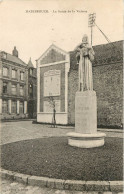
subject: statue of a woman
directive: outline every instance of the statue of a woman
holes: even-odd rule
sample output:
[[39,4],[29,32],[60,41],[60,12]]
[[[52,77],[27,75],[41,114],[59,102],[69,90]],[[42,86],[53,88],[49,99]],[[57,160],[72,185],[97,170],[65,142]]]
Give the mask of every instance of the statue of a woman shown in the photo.
[[79,63],[79,91],[93,90],[93,86],[92,69],[92,62],[94,59],[94,52],[92,47],[90,45],[89,47],[88,36],[86,35],[85,34],[82,40],[82,43],[75,48],[77,49],[74,49],[78,52],[76,54],[77,60]]

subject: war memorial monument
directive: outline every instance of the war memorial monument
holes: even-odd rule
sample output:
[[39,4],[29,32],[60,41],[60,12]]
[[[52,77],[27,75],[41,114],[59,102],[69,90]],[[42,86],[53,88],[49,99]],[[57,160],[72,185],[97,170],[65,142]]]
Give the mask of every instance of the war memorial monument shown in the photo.
[[68,145],[84,148],[90,148],[102,146],[104,145],[104,138],[107,134],[97,132],[97,102],[96,93],[93,89],[93,84],[92,67],[92,63],[94,59],[95,54],[93,49],[90,45],[89,47],[88,36],[84,34],[82,41],[82,43],[76,47],[76,54],[77,60],[79,64],[78,77],[79,75],[79,85],[77,93],[76,91],[75,102],[75,132],[71,132],[67,134],[68,138]]

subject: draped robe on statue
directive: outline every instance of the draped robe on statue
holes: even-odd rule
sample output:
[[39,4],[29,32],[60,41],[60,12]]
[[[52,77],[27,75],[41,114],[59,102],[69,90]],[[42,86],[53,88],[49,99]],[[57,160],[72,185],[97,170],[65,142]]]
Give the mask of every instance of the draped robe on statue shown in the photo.
[[79,91],[93,90],[93,85],[92,68],[92,62],[94,59],[94,52],[92,48],[93,47],[89,47],[88,44],[83,44],[79,46],[78,46],[76,50],[77,50],[77,55],[76,55],[79,60]]

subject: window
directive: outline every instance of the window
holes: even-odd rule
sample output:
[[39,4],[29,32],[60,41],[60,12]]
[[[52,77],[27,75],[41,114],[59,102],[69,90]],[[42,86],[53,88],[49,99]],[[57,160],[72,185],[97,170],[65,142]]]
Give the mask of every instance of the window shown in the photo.
[[3,76],[8,76],[8,68],[7,67],[3,67]]
[[12,70],[12,78],[17,78],[17,70]]
[[22,86],[20,86],[20,95],[23,96],[24,94],[24,87]]
[[3,94],[6,94],[7,92],[7,83],[5,82],[3,82]]
[[33,69],[30,69],[30,75],[33,75]]
[[33,97],[33,85],[31,83],[29,89],[29,94],[30,98]]
[[17,113],[17,102],[16,101],[12,101],[12,108],[11,106],[12,110],[11,108],[12,113]]
[[17,88],[15,84],[12,84],[12,94],[15,95],[16,95],[17,91]]
[[8,113],[8,101],[7,100],[3,100],[2,103],[2,113]]
[[24,72],[20,72],[20,80],[24,80]]
[[21,102],[19,104],[19,111],[20,113],[24,113],[24,104],[25,103]]

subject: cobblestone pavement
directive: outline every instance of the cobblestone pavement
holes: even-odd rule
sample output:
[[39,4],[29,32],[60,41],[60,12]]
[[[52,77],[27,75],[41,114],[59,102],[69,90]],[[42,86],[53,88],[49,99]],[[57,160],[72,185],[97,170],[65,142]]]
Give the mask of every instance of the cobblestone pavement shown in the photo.
[[[20,121],[18,122],[6,122],[1,124],[1,144],[9,143],[28,139],[41,138],[46,136],[50,137],[51,136],[64,136],[69,132],[74,131],[74,128],[68,127],[63,127],[51,128],[51,126],[50,125],[32,124],[32,121]],[[1,194],[88,194],[86,193],[95,194],[112,194],[112,192],[84,192],[76,191],[58,190],[46,188],[42,188],[30,186],[27,186],[20,183],[9,181],[11,180],[3,180],[5,179],[1,180]],[[123,136],[123,134],[122,133],[112,132],[105,131],[106,135],[110,137],[117,137],[122,138]],[[117,193],[120,194],[122,193]]]

